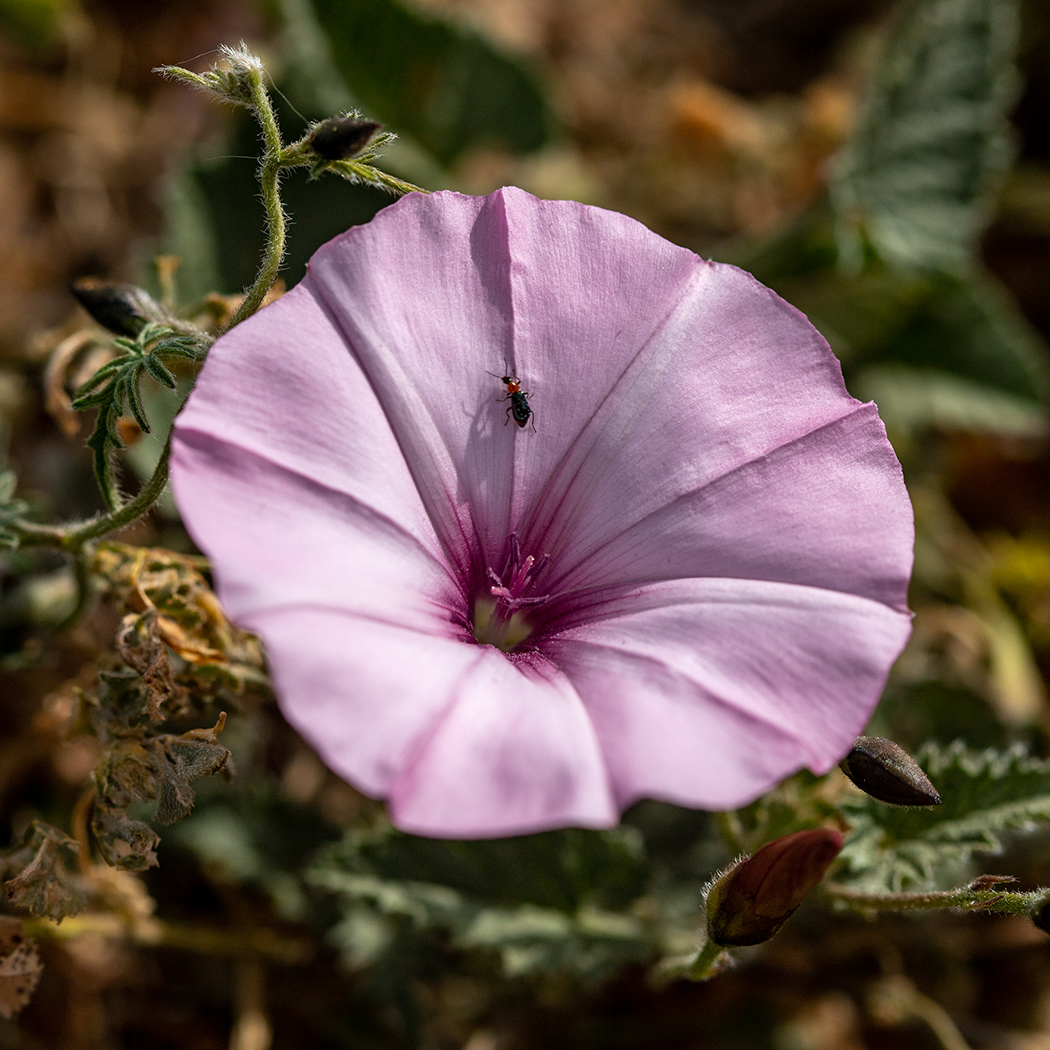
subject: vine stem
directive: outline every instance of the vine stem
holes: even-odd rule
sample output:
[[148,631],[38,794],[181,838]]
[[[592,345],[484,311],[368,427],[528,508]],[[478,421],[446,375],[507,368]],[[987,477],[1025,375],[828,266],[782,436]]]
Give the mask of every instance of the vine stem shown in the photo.
[[45,918],[22,919],[26,936],[42,939],[66,940],[88,935],[127,940],[142,946],[177,948],[200,954],[238,957],[253,956],[268,958],[278,963],[291,964],[303,962],[313,954],[313,944],[306,938],[289,937],[267,928],[252,928],[240,930],[221,929],[213,926],[165,922],[152,917],[131,922],[119,915],[92,913],[65,918],[60,924]]
[[225,329],[229,330],[258,310],[276,280],[285,251],[286,219],[279,193],[279,182],[282,163],[282,141],[275,114],[259,70],[252,70],[249,77],[252,107],[261,129],[264,143],[264,150],[259,169],[259,176],[267,223],[267,240],[259,270],[244,299]]
[[725,949],[710,940],[707,940],[700,949],[691,964],[687,976],[694,981],[701,981],[706,980],[713,976],[724,966]]
[[970,911],[981,910],[1000,913],[1030,916],[1038,900],[1045,896],[1045,890],[1026,893],[987,889],[976,889],[969,885],[950,890],[919,893],[869,893],[853,890],[834,883],[826,883],[822,888],[833,900],[854,910],[863,911],[879,910],[892,911],[958,909]]
[[171,437],[169,433],[153,474],[135,497],[111,512],[71,526],[53,526],[21,521],[16,525],[21,546],[53,546],[73,552],[79,551],[86,543],[132,523],[151,508],[163,491],[168,481],[168,465],[171,449]]

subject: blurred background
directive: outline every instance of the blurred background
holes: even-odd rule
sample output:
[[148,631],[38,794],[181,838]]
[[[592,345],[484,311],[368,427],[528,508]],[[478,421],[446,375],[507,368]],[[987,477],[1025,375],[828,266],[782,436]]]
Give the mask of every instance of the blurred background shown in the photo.
[[[744,266],[808,314],[838,353],[852,393],[878,401],[917,507],[916,635],[896,669],[871,727],[910,748],[962,739],[974,748],[1020,743],[1045,758],[1050,727],[1050,453],[1047,410],[1050,325],[1050,8],[1044,0],[461,0],[0,0],[0,454],[41,521],[86,516],[100,507],[82,427],[67,408],[74,379],[47,366],[90,325],[67,291],[71,280],[90,275],[171,291],[188,311],[211,293],[235,293],[251,281],[263,241],[251,120],[151,71],[164,63],[205,70],[219,45],[245,40],[266,62],[287,142],[313,121],[356,106],[400,136],[379,165],[419,185],[481,194],[505,184],[621,210],[699,254]],[[859,920],[814,902],[733,971],[705,985],[654,986],[647,965],[695,923],[702,882],[732,856],[709,816],[644,802],[615,834],[563,832],[488,844],[431,843],[390,832],[379,808],[332,776],[282,721],[262,685],[240,698],[222,741],[234,751],[235,775],[198,781],[195,813],[162,834],[158,865],[143,874],[113,870],[110,913],[158,917],[165,931],[153,946],[98,931],[41,941],[43,971],[36,994],[18,1017],[0,1020],[0,1050],[425,1048],[429,1050],[882,1050],[1050,1050],[1050,941],[1026,920],[975,915]],[[0,551],[0,846],[18,842],[33,818],[69,828],[99,754],[99,739],[76,718],[77,699],[111,660],[117,614],[101,603],[70,627],[74,571],[57,552]],[[391,202],[375,190],[294,172],[284,182],[292,223],[284,280],[292,285],[319,244]],[[1035,833],[983,865],[1016,876],[1025,890],[1050,883],[1050,837]],[[120,537],[130,544],[193,551],[170,506]],[[160,444],[129,435],[126,480],[148,474]],[[797,777],[778,804],[812,804],[814,785]]]

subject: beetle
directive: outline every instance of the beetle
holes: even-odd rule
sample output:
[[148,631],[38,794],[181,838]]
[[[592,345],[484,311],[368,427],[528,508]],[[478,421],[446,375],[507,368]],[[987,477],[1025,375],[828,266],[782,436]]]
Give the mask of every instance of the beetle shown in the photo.
[[536,431],[535,422],[535,414],[529,403],[530,394],[521,390],[520,379],[510,374],[509,369],[505,360],[506,374],[502,375],[486,371],[490,375],[504,383],[507,389],[507,395],[501,401],[510,401],[507,411],[507,422],[512,417],[519,428],[525,428],[531,421],[534,432]]

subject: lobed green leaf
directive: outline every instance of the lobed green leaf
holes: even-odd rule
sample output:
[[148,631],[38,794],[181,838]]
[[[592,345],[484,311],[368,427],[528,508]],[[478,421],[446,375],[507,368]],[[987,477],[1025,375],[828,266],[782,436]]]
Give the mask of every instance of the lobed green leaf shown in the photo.
[[1032,758],[1022,746],[976,751],[958,742],[947,746],[927,745],[915,756],[942,797],[942,806],[928,809],[887,807],[864,795],[849,800],[843,808],[852,828],[839,858],[845,869],[838,877],[850,887],[873,892],[897,892],[932,888],[946,882],[959,881],[959,872],[975,855],[1001,852],[1006,831],[1027,830],[1050,819],[1050,762]]

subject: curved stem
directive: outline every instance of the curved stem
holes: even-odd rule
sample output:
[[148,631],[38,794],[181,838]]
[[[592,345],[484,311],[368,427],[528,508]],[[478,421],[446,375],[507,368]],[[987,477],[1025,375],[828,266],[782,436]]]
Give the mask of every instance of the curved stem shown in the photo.
[[133,499],[109,513],[72,526],[54,526],[20,521],[17,526],[20,543],[25,546],[52,546],[75,552],[90,540],[98,538],[132,523],[150,509],[162,493],[168,481],[168,464],[171,448],[171,436],[169,435],[152,476]]
[[226,329],[230,329],[258,310],[276,280],[285,251],[286,220],[279,193],[282,146],[280,132],[272,106],[260,76],[258,71],[251,76],[251,91],[254,111],[263,135],[264,151],[259,170],[259,176],[267,221],[267,240],[259,270],[254,281]]

